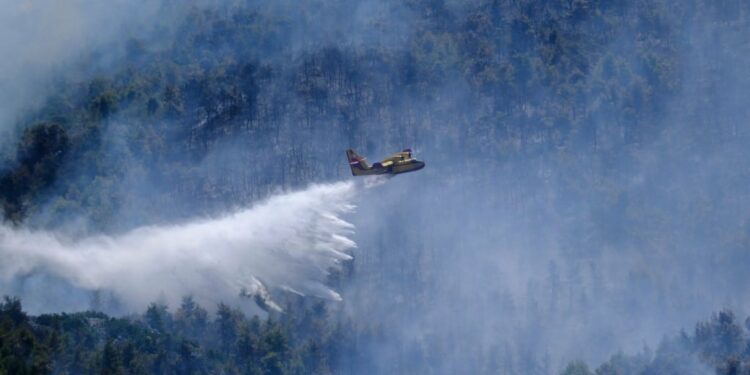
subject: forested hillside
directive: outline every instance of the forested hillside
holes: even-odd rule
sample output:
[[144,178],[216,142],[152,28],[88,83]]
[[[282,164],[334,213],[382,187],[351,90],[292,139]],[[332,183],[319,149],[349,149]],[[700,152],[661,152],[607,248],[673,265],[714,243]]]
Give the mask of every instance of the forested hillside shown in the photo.
[[215,316],[210,317],[205,309],[188,298],[171,314],[164,305],[153,304],[141,315],[124,318],[112,318],[94,311],[69,314],[54,314],[31,317],[24,312],[20,300],[7,298],[0,306],[0,373],[5,374],[215,374],[330,374],[337,343],[332,332],[326,331],[326,308],[320,303],[310,309],[303,322],[283,317],[279,319],[260,319],[256,316],[249,318],[242,312],[223,305],[218,306]]
[[[336,359],[343,353],[351,333],[344,326],[330,327],[325,306],[320,303],[310,307],[298,320],[288,318],[261,320],[256,316],[248,320],[243,312],[220,304],[214,318],[210,318],[206,310],[187,297],[173,314],[164,305],[152,304],[143,315],[112,319],[103,313],[91,312],[29,316],[23,311],[20,300],[6,298],[0,306],[0,371],[5,374],[88,373],[119,374],[193,374],[214,373],[247,374],[323,374],[338,373],[344,370]],[[664,339],[655,350],[647,348],[636,354],[617,353],[593,372],[585,362],[572,362],[562,371],[562,375],[592,375],[701,374],[714,373],[718,375],[745,374],[748,370],[748,332],[731,311],[722,311],[713,315],[709,321],[698,323],[691,334],[683,332],[676,336]]]
[[[325,350],[321,373],[493,373],[516,374],[587,373],[582,362],[564,370],[573,359],[602,364],[615,352],[634,353],[726,307],[740,315],[747,312],[750,189],[748,80],[750,5],[740,0],[638,1],[557,0],[437,1],[276,1],[271,4],[249,1],[162,2],[152,30],[123,35],[102,48],[84,49],[75,62],[59,67],[40,94],[17,114],[15,123],[2,125],[13,146],[0,149],[0,202],[7,225],[77,234],[120,233],[144,225],[179,222],[221,214],[256,202],[279,190],[351,178],[343,151],[352,147],[372,160],[409,146],[428,167],[356,195],[357,212],[348,217],[356,227],[354,260],[330,279],[344,301],[322,303],[328,314],[316,315],[305,306],[259,324],[258,338],[281,325],[289,343],[290,371],[310,372],[305,357],[316,350]],[[679,367],[659,367],[659,361],[679,355],[725,372],[746,354],[705,344],[700,331],[665,343],[653,354],[615,357],[596,373],[682,373]],[[21,296],[42,311],[55,311],[40,285],[56,283],[31,272],[28,278],[5,283],[0,292]],[[328,333],[344,325],[345,334],[315,343],[336,349],[311,349],[296,334],[319,325]],[[99,334],[93,356],[125,347]],[[139,321],[101,318],[133,328],[136,337],[153,333]],[[178,357],[184,332],[175,330],[166,352]],[[29,321],[89,319],[100,315],[41,316]],[[214,371],[231,356],[224,351],[199,370]],[[208,358],[219,343],[196,340]],[[724,312],[705,326],[722,324]],[[33,332],[42,342],[47,335],[42,328]],[[277,289],[280,300],[297,298]],[[300,317],[299,327],[283,323]]]
[[[623,2],[498,2],[459,4],[423,1],[381,5],[366,21],[371,40],[344,36],[348,26],[327,26],[328,18],[358,8],[354,2],[320,2],[323,15],[312,12],[313,4],[301,7],[282,2],[265,11],[252,2],[193,8],[171,33],[173,38],[159,43],[125,38],[111,46],[122,59],[105,68],[85,60],[55,78],[37,110],[30,110],[19,125],[26,130],[15,153],[7,149],[6,165],[10,166],[3,179],[5,217],[17,222],[42,210],[50,226],[71,214],[90,216],[97,225],[112,226],[124,209],[122,202],[139,203],[138,209],[159,207],[142,216],[191,214],[230,202],[246,202],[274,186],[293,186],[340,176],[346,171],[339,164],[341,145],[351,145],[371,155],[407,145],[424,147],[441,162],[472,163],[475,157],[492,167],[503,165],[509,158],[522,160],[565,150],[573,153],[608,152],[644,141],[657,134],[652,123],[667,111],[663,105],[680,86],[684,63],[679,54],[686,37],[678,34],[698,15],[696,7],[669,11],[666,3],[644,3],[632,7]],[[378,18],[402,14],[410,18],[402,35],[384,37],[396,21]],[[297,40],[297,31],[323,33]],[[150,194],[135,194],[133,180]]]
[[719,375],[738,374],[745,374],[749,372],[748,363],[748,319],[743,325],[732,312],[726,310],[712,315],[710,320],[698,323],[691,333],[682,332],[678,335],[663,340],[655,350],[646,348],[640,353],[629,355],[622,353],[617,354],[592,372],[584,362],[575,362],[568,365],[562,373],[564,375],[573,375],[658,374],[715,374]]

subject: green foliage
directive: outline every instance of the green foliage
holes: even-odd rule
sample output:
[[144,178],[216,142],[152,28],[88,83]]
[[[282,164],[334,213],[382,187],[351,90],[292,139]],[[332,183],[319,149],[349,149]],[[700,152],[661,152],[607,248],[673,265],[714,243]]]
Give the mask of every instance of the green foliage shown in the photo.
[[696,346],[699,347],[704,358],[710,363],[720,363],[731,357],[739,356],[747,347],[744,330],[736,320],[734,313],[728,310],[725,310],[713,315],[710,321],[700,323],[695,327],[694,341]]
[[[691,336],[684,333],[672,338],[665,338],[653,355],[647,350],[638,355],[630,356],[619,353],[595,370],[596,375],[677,375],[681,374],[696,375],[705,374],[712,370],[719,375],[746,374],[750,369],[747,365],[750,361],[750,343],[748,332],[738,324],[732,311],[722,310],[712,316],[710,320],[696,324],[695,333]],[[581,362],[571,362],[562,374],[591,374],[586,364]]]
[[46,374],[50,372],[51,366],[49,355],[49,348],[44,342],[44,337],[35,334],[29,318],[22,310],[20,299],[5,297],[4,302],[0,303],[0,373],[25,375],[26,374]]
[[594,375],[589,369],[587,363],[576,361],[578,362],[573,362],[569,364],[561,374],[562,375]]
[[[6,218],[18,223],[44,207],[46,226],[62,225],[71,215],[87,217],[96,229],[122,229],[116,214],[137,204],[143,216],[132,219],[157,221],[199,213],[251,200],[276,186],[294,186],[345,174],[327,159],[342,147],[369,146],[371,134],[389,134],[378,142],[384,149],[432,139],[459,149],[473,149],[496,166],[499,162],[573,144],[584,156],[600,148],[597,131],[602,120],[616,124],[621,133],[638,135],[614,141],[618,148],[650,133],[646,125],[664,113],[660,104],[682,85],[676,28],[690,22],[691,13],[670,13],[668,3],[656,0],[629,12],[621,2],[583,1],[477,1],[463,5],[460,12],[440,2],[417,0],[404,4],[414,18],[407,39],[396,45],[332,45],[325,42],[296,51],[286,39],[287,29],[317,24],[316,15],[302,12],[291,2],[278,5],[285,12],[260,12],[251,5],[234,2],[221,11],[207,7],[194,7],[178,25],[179,31],[170,43],[154,43],[130,38],[121,42],[127,57],[108,72],[90,76],[74,71],[58,78],[52,94],[29,121],[63,125],[32,126],[18,146],[19,155],[8,163],[14,167],[0,175],[0,201]],[[201,162],[212,151],[236,141],[244,151],[236,153],[242,173],[203,170]],[[48,133],[51,143],[31,157],[21,151],[30,147],[40,131]],[[345,3],[323,1],[319,5],[334,14],[346,9]],[[141,195],[126,187],[133,181],[152,189]],[[467,94],[459,96],[447,93],[466,85]],[[55,181],[55,192],[45,190]],[[60,157],[69,149],[69,159]]]
[[[215,320],[208,319],[206,311],[187,296],[176,313],[172,315],[164,305],[151,304],[142,317],[114,318],[96,312],[44,315],[32,317],[23,312],[20,300],[6,297],[0,308],[0,374],[47,374],[51,373],[122,374],[196,374],[219,373],[244,374],[329,374],[333,371],[327,364],[333,361],[320,348],[329,346],[330,335],[301,340],[290,331],[300,327],[292,327],[271,319],[263,320],[256,316],[249,319],[243,313],[224,304],[219,305]],[[303,317],[315,313],[310,310],[301,310],[295,313]],[[312,318],[308,322],[319,326],[320,320]],[[315,358],[314,362],[306,362],[301,358]]]
[[6,218],[19,223],[26,213],[31,198],[43,192],[54,183],[57,173],[63,162],[69,147],[69,139],[65,128],[57,124],[41,123],[28,128],[24,132],[17,148],[17,155],[10,171],[0,176],[0,203]]

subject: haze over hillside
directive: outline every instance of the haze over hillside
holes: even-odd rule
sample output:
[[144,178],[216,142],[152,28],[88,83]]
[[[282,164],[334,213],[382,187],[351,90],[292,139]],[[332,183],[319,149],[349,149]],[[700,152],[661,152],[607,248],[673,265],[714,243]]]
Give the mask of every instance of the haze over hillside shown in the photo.
[[[261,260],[242,257],[248,273],[211,268],[212,281],[257,276],[284,313],[271,313],[265,331],[235,310],[214,308],[217,298],[250,314],[258,312],[237,290],[215,290],[217,282],[191,284],[195,302],[233,318],[203,342],[198,329],[168,324],[160,330],[193,339],[202,354],[240,344],[240,330],[248,337],[285,338],[289,352],[257,370],[308,373],[471,373],[558,374],[573,360],[583,360],[608,375],[617,359],[632,366],[625,373],[729,372],[728,357],[743,363],[746,333],[738,322],[748,313],[750,193],[748,81],[750,6],[736,0],[540,1],[371,1],[163,1],[155,2],[18,2],[6,6],[0,17],[0,49],[8,58],[0,64],[0,202],[5,220],[0,233],[0,254],[14,254],[0,266],[0,293],[19,296],[30,314],[97,309],[116,316],[134,312],[125,295],[138,283],[82,282],[57,268],[60,263],[29,262],[28,246],[43,237],[55,246],[36,247],[47,259],[85,247],[101,261],[76,263],[75,270],[101,267],[112,249],[126,262],[143,253],[131,275],[149,275],[148,269],[161,271],[169,248],[191,248],[189,254],[225,254],[228,248],[255,254],[291,246],[296,254],[263,269]],[[428,167],[370,188],[352,184],[343,150],[353,148],[372,161],[409,146]],[[191,237],[191,223],[214,223],[288,196],[307,197],[316,189],[332,192],[295,206],[281,205],[239,230],[249,240],[236,242]],[[183,288],[164,288],[166,295],[156,297],[149,316],[176,323],[200,309],[179,303]],[[188,228],[180,241],[148,246],[152,228]],[[324,235],[344,241],[332,257],[305,259]],[[217,359],[197,372],[254,362],[239,348],[235,359]],[[252,230],[269,224],[291,229],[259,244]],[[702,347],[719,332],[729,332],[722,350]],[[109,347],[125,370],[135,372],[123,358],[125,345]],[[85,350],[102,357],[108,340],[101,338]],[[703,329],[663,341],[707,318]],[[269,343],[252,347],[265,354],[283,352]],[[135,304],[138,312],[154,296],[151,292]],[[200,270],[198,260],[185,259],[188,270]],[[157,324],[155,320],[132,318],[129,323]],[[681,368],[660,360],[680,357]],[[261,272],[273,272],[275,282],[265,282]],[[578,362],[569,371],[590,371]],[[174,317],[159,308],[167,301]]]

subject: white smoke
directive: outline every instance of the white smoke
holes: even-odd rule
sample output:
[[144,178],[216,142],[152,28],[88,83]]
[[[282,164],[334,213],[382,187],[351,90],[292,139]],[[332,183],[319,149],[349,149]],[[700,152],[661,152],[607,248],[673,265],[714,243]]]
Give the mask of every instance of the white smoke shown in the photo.
[[88,70],[97,71],[123,59],[122,40],[147,38],[154,25],[163,23],[154,21],[164,6],[164,1],[135,1],[123,0],[101,1],[73,0],[60,1],[52,0],[3,0],[0,15],[0,55],[4,56],[0,61],[0,101],[4,104],[0,109],[0,147],[9,147],[2,142],[13,137],[2,133],[13,129],[14,123],[18,121],[19,112],[35,109],[43,104],[39,98],[46,98],[50,92],[57,91],[54,82],[61,71],[75,70],[76,74],[85,74]]
[[0,227],[0,277],[4,285],[17,278],[41,273],[64,280],[77,288],[112,292],[129,310],[138,311],[157,299],[174,306],[183,296],[190,295],[202,303],[214,303],[251,295],[264,308],[280,309],[269,297],[266,287],[283,289],[297,293],[338,300],[340,295],[324,284],[330,269],[351,258],[350,251],[357,245],[349,238],[353,233],[353,226],[339,217],[355,208],[350,203],[354,190],[354,183],[346,183],[310,186],[307,190],[277,195],[252,207],[221,218],[194,222],[182,225],[144,227],[119,236],[98,236],[75,240],[46,232]]

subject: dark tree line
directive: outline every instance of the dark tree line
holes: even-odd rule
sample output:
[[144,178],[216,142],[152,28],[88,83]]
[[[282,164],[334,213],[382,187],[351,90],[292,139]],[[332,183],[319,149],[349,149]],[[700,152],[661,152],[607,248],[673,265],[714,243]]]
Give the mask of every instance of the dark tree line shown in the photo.
[[224,304],[218,306],[215,314],[211,314],[188,297],[173,313],[165,306],[153,304],[141,315],[119,318],[114,318],[99,312],[30,316],[24,312],[19,299],[6,297],[0,305],[0,374],[182,374],[331,374],[335,363],[335,337],[327,321],[327,311],[324,305],[316,305],[296,313],[295,318],[262,319],[257,316],[249,317],[245,314]]
[[[24,312],[19,299],[6,297],[0,305],[0,374],[205,374],[214,373],[237,374],[318,374],[347,373],[346,363],[339,359],[352,354],[351,361],[359,361],[357,368],[362,368],[369,359],[356,357],[356,345],[380,345],[378,332],[361,332],[355,337],[347,327],[331,325],[325,305],[319,302],[296,311],[294,315],[278,319],[261,319],[257,316],[250,317],[222,303],[212,315],[187,296],[179,307],[172,313],[164,305],[152,304],[142,315],[114,318],[98,312],[30,316]],[[723,310],[704,322],[699,322],[691,334],[683,332],[676,336],[664,339],[655,350],[645,349],[640,353],[632,355],[619,353],[592,371],[585,362],[571,362],[561,373],[565,375],[630,375],[703,374],[710,370],[719,375],[735,375],[750,374],[750,317],[743,325],[730,310]],[[384,368],[387,364],[370,363],[373,369]],[[419,353],[403,353],[414,357]]]
[[712,372],[718,375],[737,375],[750,374],[750,323],[750,317],[743,324],[730,309],[715,313],[708,321],[698,322],[692,334],[684,332],[674,337],[664,339],[655,351],[646,349],[641,353],[633,355],[620,354],[614,355],[611,359],[592,371],[585,362],[574,362],[568,365],[562,375],[637,375],[704,374]]

